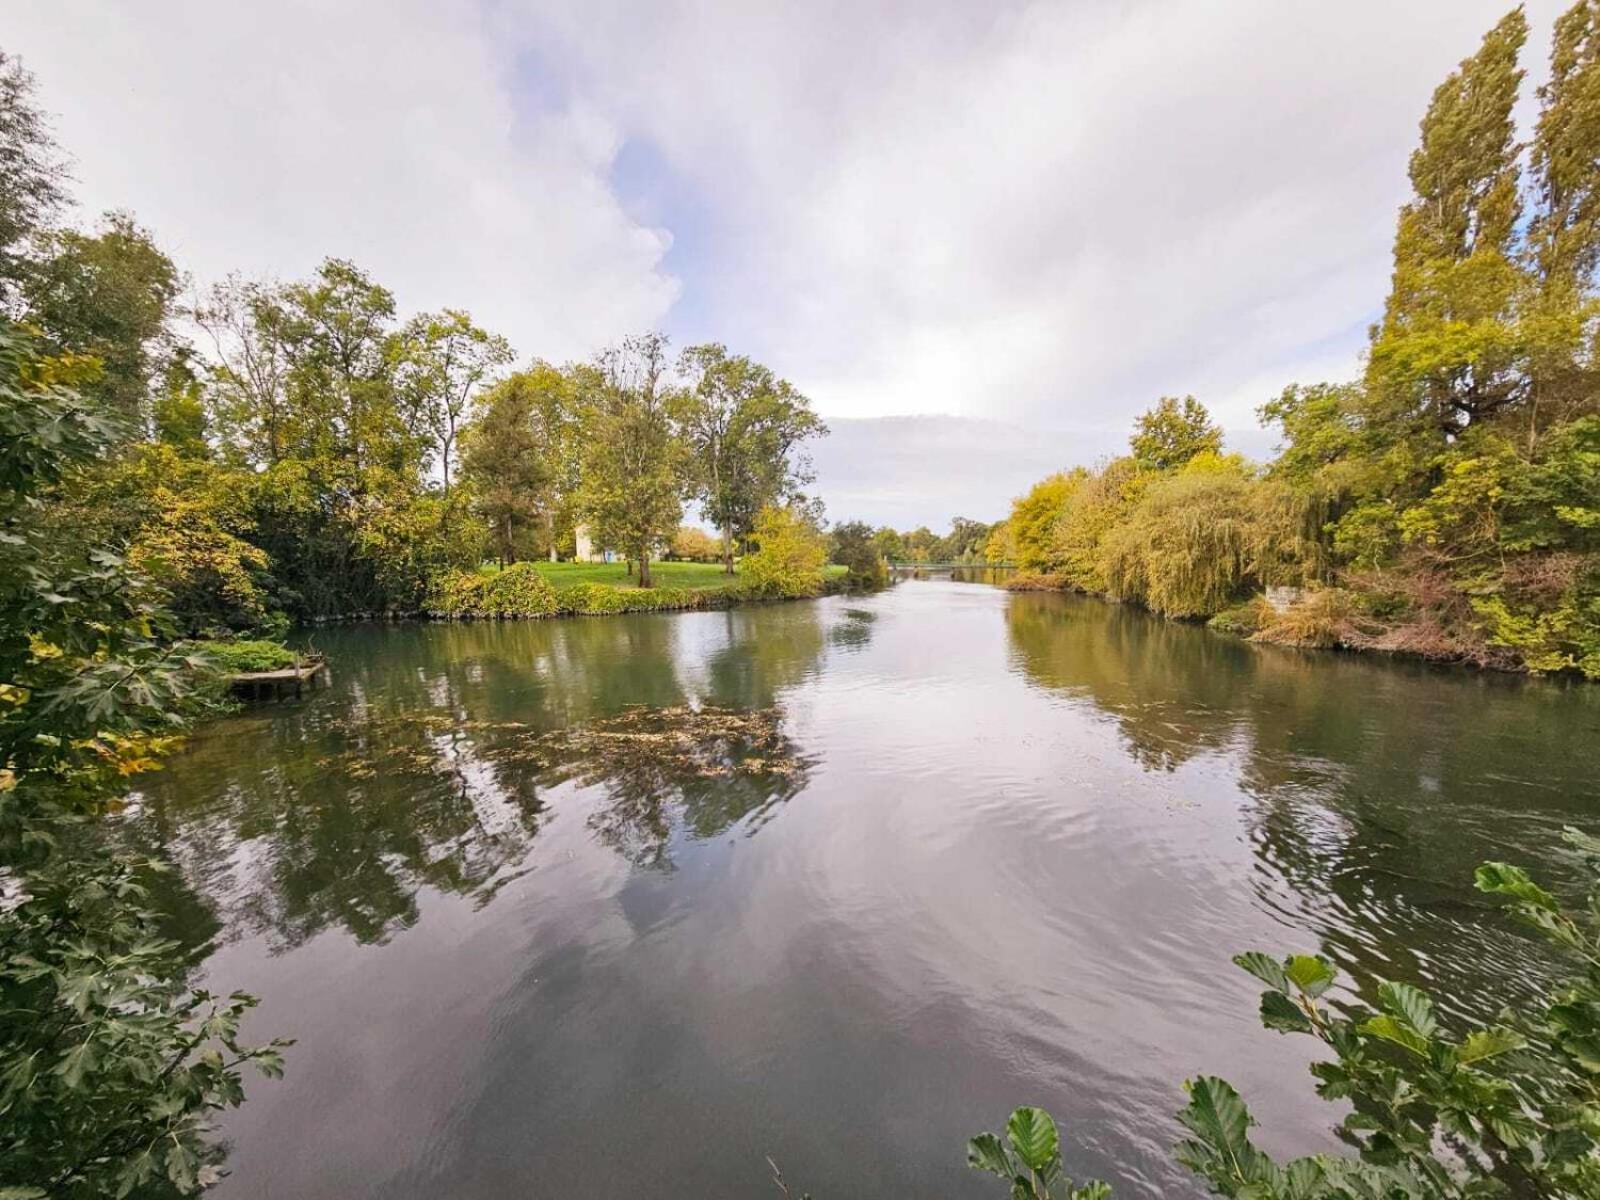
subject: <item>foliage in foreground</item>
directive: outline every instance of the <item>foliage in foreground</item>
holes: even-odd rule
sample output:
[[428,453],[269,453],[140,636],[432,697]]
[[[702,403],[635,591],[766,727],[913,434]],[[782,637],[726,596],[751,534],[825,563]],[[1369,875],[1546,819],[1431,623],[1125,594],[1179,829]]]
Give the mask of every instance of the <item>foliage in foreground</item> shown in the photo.
[[186,965],[174,945],[158,936],[160,916],[145,903],[142,880],[161,865],[104,849],[89,827],[120,794],[127,776],[156,766],[183,726],[200,662],[170,648],[162,636],[167,617],[153,602],[150,583],[117,554],[53,537],[41,504],[119,436],[116,422],[75,390],[50,383],[51,367],[15,327],[0,324],[0,680],[0,1016],[0,1194],[11,1200],[50,1196],[87,1197],[191,1193],[216,1177],[221,1152],[209,1136],[210,1115],[242,1099],[241,1065],[251,1063],[270,1075],[280,1070],[277,1045],[249,1047],[237,1042],[239,1019],[254,1001],[243,994],[220,998],[184,986]]
[[[1185,1084],[1190,1101],[1179,1117],[1188,1132],[1177,1156],[1219,1195],[1250,1200],[1462,1200],[1472,1197],[1600,1197],[1600,840],[1569,829],[1566,841],[1584,858],[1592,886],[1582,913],[1569,912],[1518,867],[1487,862],[1475,873],[1478,890],[1506,899],[1512,912],[1574,960],[1576,970],[1525,1013],[1505,1010],[1495,1024],[1464,1030],[1447,1030],[1430,996],[1408,983],[1384,982],[1378,987],[1376,1009],[1347,997],[1329,1000],[1338,973],[1323,957],[1296,954],[1280,962],[1258,951],[1239,955],[1234,962],[1266,985],[1259,1011],[1267,1029],[1313,1037],[1328,1055],[1311,1065],[1319,1096],[1349,1106],[1336,1131],[1356,1156],[1311,1155],[1280,1164],[1258,1148],[1249,1137],[1253,1119],[1240,1095],[1223,1079],[1202,1076]],[[1016,1199],[1108,1194],[1051,1190],[1038,1165],[1060,1164],[1054,1125],[1037,1109],[1019,1109],[1012,1119],[1014,1156],[1006,1156],[992,1133],[970,1142],[969,1162],[1012,1180]]]

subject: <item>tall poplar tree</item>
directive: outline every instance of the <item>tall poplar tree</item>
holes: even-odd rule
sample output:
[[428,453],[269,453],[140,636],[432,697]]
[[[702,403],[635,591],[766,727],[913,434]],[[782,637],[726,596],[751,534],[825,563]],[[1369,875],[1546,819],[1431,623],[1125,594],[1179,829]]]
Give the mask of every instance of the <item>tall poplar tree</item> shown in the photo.
[[1535,209],[1527,227],[1527,257],[1537,282],[1537,297],[1532,306],[1535,337],[1526,431],[1527,453],[1535,453],[1540,435],[1557,423],[1594,410],[1600,382],[1593,352],[1600,319],[1594,288],[1600,261],[1600,80],[1600,0],[1580,0],[1555,21],[1548,82],[1540,89],[1541,110],[1531,147],[1530,158]]
[[1392,286],[1381,324],[1375,328],[1368,369],[1368,385],[1385,417],[1413,419],[1434,435],[1453,439],[1468,425],[1492,415],[1522,397],[1525,381],[1523,336],[1516,314],[1527,281],[1514,242],[1520,209],[1518,156],[1513,111],[1523,73],[1517,61],[1528,30],[1520,7],[1503,18],[1485,37],[1480,48],[1437,88],[1421,124],[1421,143],[1408,164],[1414,196],[1401,210],[1395,242]]

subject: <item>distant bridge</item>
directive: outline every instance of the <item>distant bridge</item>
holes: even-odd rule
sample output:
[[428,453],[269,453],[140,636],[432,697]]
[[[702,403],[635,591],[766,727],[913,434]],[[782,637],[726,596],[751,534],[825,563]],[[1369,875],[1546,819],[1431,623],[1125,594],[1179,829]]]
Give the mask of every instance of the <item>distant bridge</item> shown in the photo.
[[892,570],[936,570],[969,569],[1013,568],[1017,565],[1008,561],[978,562],[965,562],[957,561],[935,562],[897,561],[891,560],[889,564]]

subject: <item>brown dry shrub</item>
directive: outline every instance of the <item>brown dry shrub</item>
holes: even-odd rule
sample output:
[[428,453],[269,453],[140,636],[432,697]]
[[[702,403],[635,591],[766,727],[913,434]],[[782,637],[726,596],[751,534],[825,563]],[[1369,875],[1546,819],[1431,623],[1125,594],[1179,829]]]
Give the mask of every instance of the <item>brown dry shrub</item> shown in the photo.
[[1354,645],[1368,634],[1362,628],[1364,615],[1355,596],[1344,588],[1320,588],[1309,591],[1298,601],[1281,612],[1274,611],[1254,636],[1256,640],[1283,645],[1312,648],[1329,648]]
[[1020,571],[1003,585],[1006,590],[1022,592],[1031,591],[1060,591],[1071,590],[1065,577],[1059,574],[1028,571]]

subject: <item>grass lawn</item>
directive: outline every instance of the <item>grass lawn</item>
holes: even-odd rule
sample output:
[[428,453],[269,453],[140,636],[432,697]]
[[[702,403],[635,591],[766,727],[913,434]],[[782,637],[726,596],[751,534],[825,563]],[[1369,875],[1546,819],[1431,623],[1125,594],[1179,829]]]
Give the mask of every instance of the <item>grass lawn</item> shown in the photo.
[[[584,583],[599,583],[626,588],[636,586],[636,575],[629,575],[623,563],[540,562],[533,564],[558,592]],[[652,580],[656,585],[666,587],[719,587],[730,581],[719,563],[673,562],[652,562],[651,567]]]
[[[636,576],[629,575],[623,563],[594,563],[537,561],[533,564],[558,592],[586,583],[601,583],[623,588],[636,587]],[[730,582],[720,563],[662,562],[651,563],[652,580],[657,586],[676,588],[719,588]],[[843,575],[847,568],[831,564],[824,569],[827,576]],[[491,564],[484,567],[485,572],[491,573],[499,568]]]

